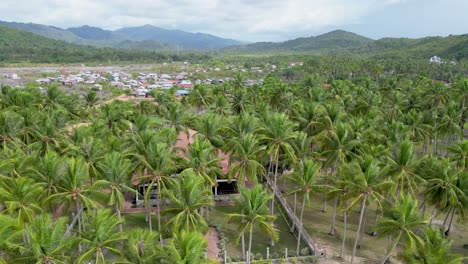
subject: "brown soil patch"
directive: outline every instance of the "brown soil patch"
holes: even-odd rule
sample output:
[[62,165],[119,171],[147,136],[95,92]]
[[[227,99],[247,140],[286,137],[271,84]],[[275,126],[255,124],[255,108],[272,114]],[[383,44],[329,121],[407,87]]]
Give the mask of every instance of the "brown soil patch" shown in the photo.
[[220,239],[219,241],[219,236],[216,229],[212,227],[210,227],[206,235],[204,236],[208,239],[207,255],[209,259],[218,259],[220,251],[219,245]]

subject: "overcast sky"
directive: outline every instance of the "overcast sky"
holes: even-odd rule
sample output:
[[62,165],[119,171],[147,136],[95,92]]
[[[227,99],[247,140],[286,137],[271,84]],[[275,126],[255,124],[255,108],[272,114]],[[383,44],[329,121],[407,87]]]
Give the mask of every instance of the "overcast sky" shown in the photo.
[[371,38],[392,37],[419,37],[431,35],[468,34],[468,0],[192,0],[18,0],[0,0],[0,21],[30,22],[56,26],[64,28],[85,25],[89,25],[109,29],[149,24],[169,29],[179,29],[184,31],[210,33],[218,36],[247,41],[281,41],[298,37],[314,36],[335,29],[345,29]]

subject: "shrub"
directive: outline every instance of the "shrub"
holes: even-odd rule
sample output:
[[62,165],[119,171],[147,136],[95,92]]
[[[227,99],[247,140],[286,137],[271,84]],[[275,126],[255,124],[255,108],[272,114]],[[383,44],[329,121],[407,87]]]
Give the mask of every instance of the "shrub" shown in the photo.
[[305,247],[304,249],[303,247],[300,251],[300,256],[306,256],[310,255],[310,252],[309,248]]

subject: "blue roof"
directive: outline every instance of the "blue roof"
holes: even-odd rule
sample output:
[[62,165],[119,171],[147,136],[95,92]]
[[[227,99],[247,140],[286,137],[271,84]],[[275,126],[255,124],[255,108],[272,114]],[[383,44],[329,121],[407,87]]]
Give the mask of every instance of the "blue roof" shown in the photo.
[[177,90],[176,93],[178,95],[187,95],[191,92],[188,90]]

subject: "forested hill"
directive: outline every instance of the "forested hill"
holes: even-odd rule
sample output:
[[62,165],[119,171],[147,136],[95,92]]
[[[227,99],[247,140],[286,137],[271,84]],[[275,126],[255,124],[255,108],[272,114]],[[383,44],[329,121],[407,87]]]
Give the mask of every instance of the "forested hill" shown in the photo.
[[468,58],[468,34],[462,35],[453,35],[446,37],[429,37],[417,39],[401,38],[385,38],[377,40],[373,40],[353,33],[340,30],[336,30],[325,34],[314,37],[302,38],[277,43],[269,42],[261,42],[245,45],[228,47],[223,50],[226,52],[246,54],[256,53],[299,52],[313,54],[351,54],[365,56],[382,57],[420,58],[418,59],[427,58],[436,55],[446,59],[459,59]]
[[359,47],[365,44],[372,43],[373,40],[353,33],[341,30],[337,30],[315,37],[299,38],[282,42],[275,43],[273,42],[259,42],[251,44],[229,47],[223,50],[228,51],[242,53],[253,53],[276,52],[282,52],[280,51],[290,52],[299,51],[304,52],[313,51],[318,53],[336,51],[347,49],[354,47]]
[[113,31],[90,26],[86,26],[64,29],[52,26],[30,23],[21,23],[0,21],[0,25],[6,26],[23,30],[49,38],[57,40],[62,40],[70,43],[100,47],[121,48],[139,50],[170,50],[175,51],[177,48],[185,50],[198,50],[200,51],[218,49],[228,46],[242,44],[235,40],[223,38],[208,34],[200,33],[193,33],[180,30],[170,30],[150,25],[146,25],[138,27],[123,28]]
[[55,40],[21,30],[4,26],[0,26],[0,62],[22,62],[43,63],[98,62],[135,61],[156,62],[192,58],[190,59],[201,58],[206,58],[206,54],[198,53],[184,54],[178,57],[174,54],[150,51],[122,50],[107,48],[98,48],[90,46],[85,46],[73,44],[63,41]]

